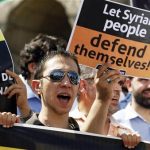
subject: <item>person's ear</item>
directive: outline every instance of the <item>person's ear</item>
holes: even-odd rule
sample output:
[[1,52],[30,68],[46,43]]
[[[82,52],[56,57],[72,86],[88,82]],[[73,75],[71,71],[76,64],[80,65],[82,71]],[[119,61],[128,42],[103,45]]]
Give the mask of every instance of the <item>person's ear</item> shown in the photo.
[[129,92],[133,91],[132,90],[131,83],[132,80],[128,78],[126,80],[126,85]]
[[29,72],[33,74],[35,72],[37,65],[33,62],[28,64],[28,70],[31,71]]
[[80,93],[85,92],[87,92],[87,85],[88,87],[86,80],[82,79],[80,80],[79,91]]
[[34,92],[39,95],[41,93],[41,89],[42,89],[40,80],[32,80],[32,81],[31,85]]

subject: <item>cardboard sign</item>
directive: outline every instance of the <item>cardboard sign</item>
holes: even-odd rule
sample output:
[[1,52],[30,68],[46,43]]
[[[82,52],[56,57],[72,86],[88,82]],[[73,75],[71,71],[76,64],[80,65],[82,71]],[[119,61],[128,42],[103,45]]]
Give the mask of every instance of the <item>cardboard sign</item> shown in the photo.
[[0,32],[0,112],[9,112],[16,113],[16,98],[14,95],[11,99],[7,99],[7,96],[3,95],[4,91],[13,83],[14,83],[14,81],[12,77],[8,76],[5,72],[6,69],[13,71],[14,71],[13,61],[8,47],[3,35],[1,31]]
[[82,5],[80,13],[79,13],[76,25],[74,27],[67,49],[72,52],[76,54],[80,63],[91,67],[95,67],[106,62],[113,64],[113,68],[121,70],[128,75],[147,78],[150,78],[150,17],[150,12],[140,9],[121,4],[107,0],[85,0]]

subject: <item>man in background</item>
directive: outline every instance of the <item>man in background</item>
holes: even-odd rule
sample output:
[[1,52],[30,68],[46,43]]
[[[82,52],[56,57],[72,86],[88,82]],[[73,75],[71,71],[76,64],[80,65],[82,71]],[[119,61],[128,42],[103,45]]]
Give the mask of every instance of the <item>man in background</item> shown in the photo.
[[150,79],[147,79],[134,77],[131,81],[131,84],[130,89],[132,93],[132,98],[131,103],[128,104],[126,108],[119,111],[115,114],[113,115],[116,120],[121,124],[129,128],[134,131],[138,132],[141,136],[142,140],[149,141],[150,143]]

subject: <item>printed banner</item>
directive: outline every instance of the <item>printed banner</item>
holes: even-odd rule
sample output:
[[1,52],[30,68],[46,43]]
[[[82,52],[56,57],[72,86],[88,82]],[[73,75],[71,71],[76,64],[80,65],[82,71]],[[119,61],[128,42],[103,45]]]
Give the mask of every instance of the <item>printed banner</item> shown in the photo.
[[14,69],[12,57],[7,44],[3,35],[0,29],[0,112],[5,112],[3,111],[9,112],[16,113],[16,98],[14,95],[11,99],[7,99],[7,96],[3,95],[4,91],[13,83],[14,83],[13,78],[12,78],[5,73],[5,70],[8,69],[12,71],[14,71]]
[[[0,146],[18,149],[22,149],[41,150],[126,150],[128,149],[123,146],[123,141],[118,138],[114,138],[103,136],[96,134],[85,133],[77,131],[73,131],[69,130],[54,128],[37,126],[33,125],[29,125],[25,124],[26,125],[18,125],[8,129],[1,127],[0,128]],[[133,150],[150,150],[150,144],[142,142]]]
[[68,50],[75,53],[79,59],[79,63],[92,67],[96,67],[96,66],[105,62],[109,62],[113,64],[113,68],[118,69],[124,71],[128,75],[147,78],[150,78],[150,33],[150,12],[144,10],[121,4],[107,0],[84,0],[82,6],[82,7],[75,26],[74,27],[68,46]]

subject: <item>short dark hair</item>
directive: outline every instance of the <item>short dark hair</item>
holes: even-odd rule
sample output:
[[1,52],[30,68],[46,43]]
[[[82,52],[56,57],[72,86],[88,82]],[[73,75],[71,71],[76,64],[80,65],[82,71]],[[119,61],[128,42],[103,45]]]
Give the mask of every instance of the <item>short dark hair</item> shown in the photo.
[[78,69],[78,72],[79,76],[81,72],[80,69],[79,64],[76,56],[74,56],[76,55],[67,51],[64,51],[60,50],[58,51],[52,51],[47,54],[38,66],[36,71],[35,78],[36,79],[38,79],[42,78],[44,69],[45,69],[45,63],[50,59],[56,56],[61,56],[65,58],[69,58],[73,60],[76,64]]
[[36,64],[40,63],[43,58],[48,52],[53,51],[61,50],[65,51],[66,49],[67,43],[64,39],[52,36],[51,36],[44,34],[39,34],[33,39],[32,39],[30,43],[26,44],[25,45],[24,49],[21,50],[20,55],[20,65],[21,73],[24,77],[26,79],[30,79],[31,75],[30,71],[28,69],[28,64],[32,63],[33,61]]

